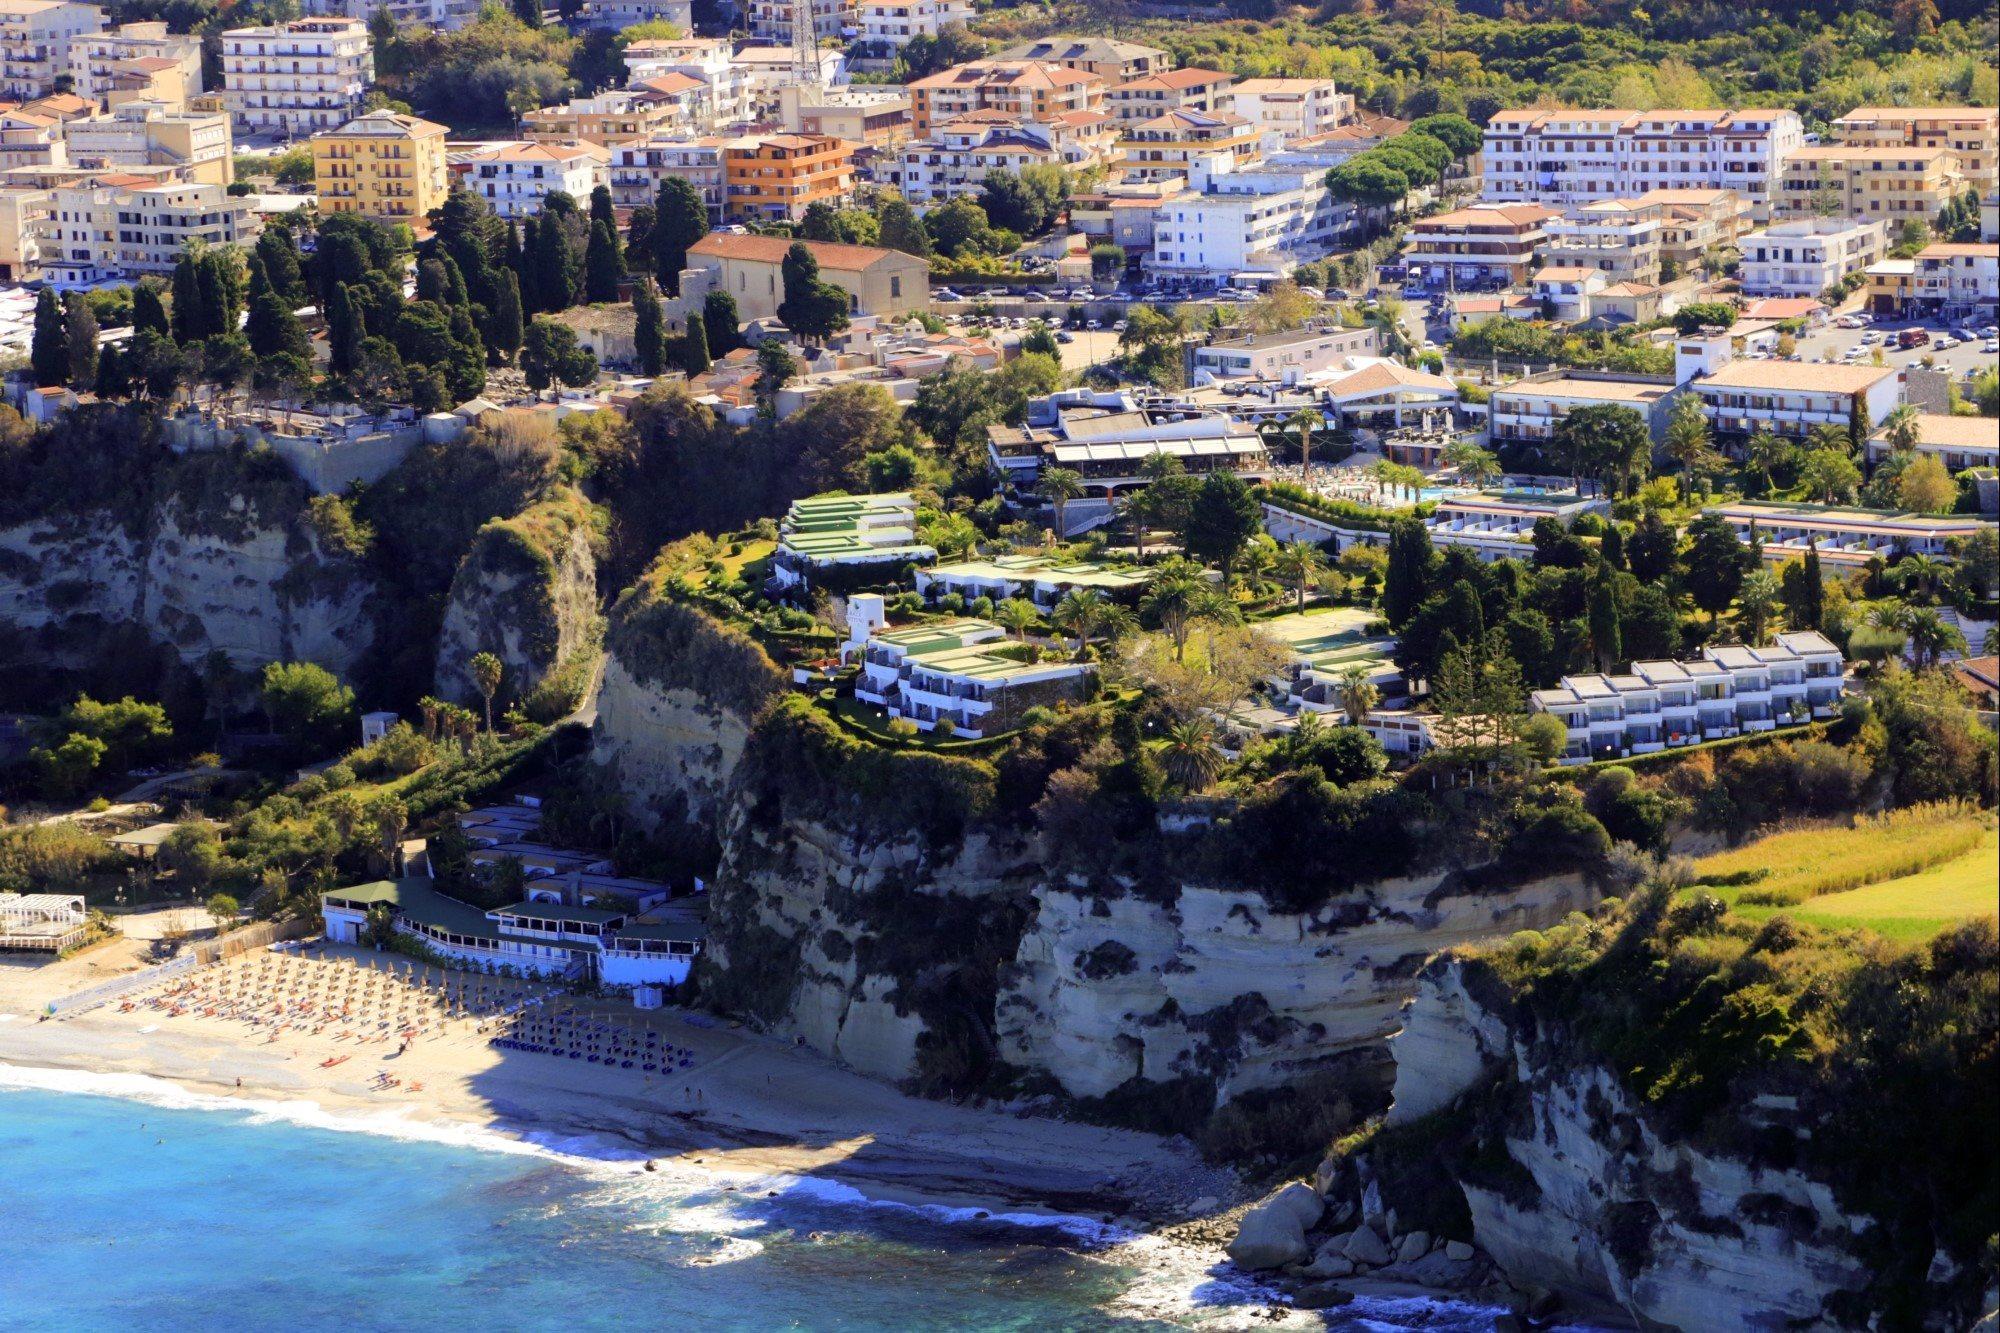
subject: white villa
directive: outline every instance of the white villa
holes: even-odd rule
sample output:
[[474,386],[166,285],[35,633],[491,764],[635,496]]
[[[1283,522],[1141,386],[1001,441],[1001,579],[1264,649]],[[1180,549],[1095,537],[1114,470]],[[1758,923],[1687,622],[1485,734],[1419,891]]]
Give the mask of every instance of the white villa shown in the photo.
[[840,566],[881,566],[885,575],[896,565],[932,563],[937,551],[915,539],[916,501],[907,492],[853,496],[825,495],[794,501],[782,523],[780,539],[773,565],[773,578],[787,587],[808,581],[813,572]]
[[1530,708],[1562,719],[1568,731],[1564,763],[1656,752],[1701,741],[1764,731],[1835,715],[1844,690],[1844,660],[1837,647],[1816,631],[1779,634],[1769,647],[1734,646],[1708,647],[1696,661],[1638,661],[1625,674],[1566,676],[1558,687],[1532,692]]
[[861,595],[849,599],[850,655],[858,655],[861,671],[855,682],[855,698],[924,727],[948,726],[955,737],[974,739],[1016,728],[1027,709],[1083,700],[1095,671],[1094,665],[1057,659],[1036,661],[998,625],[973,618],[931,623],[894,630],[883,628],[880,597]]

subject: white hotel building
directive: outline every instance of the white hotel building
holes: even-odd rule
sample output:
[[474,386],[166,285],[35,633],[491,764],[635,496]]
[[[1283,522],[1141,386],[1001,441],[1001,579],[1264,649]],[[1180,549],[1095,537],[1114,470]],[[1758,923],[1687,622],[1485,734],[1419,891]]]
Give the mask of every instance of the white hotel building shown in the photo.
[[467,191],[484,199],[497,217],[512,220],[538,215],[550,192],[563,191],[579,204],[586,204],[594,187],[606,178],[607,150],[594,144],[515,141],[477,145],[451,155],[451,169]]
[[1311,168],[1238,167],[1224,154],[1191,166],[1188,190],[1160,202],[1154,213],[1154,245],[1146,265],[1157,274],[1174,277],[1226,277],[1243,271],[1281,275],[1331,250],[1352,212],[1336,203],[1326,186],[1324,170]]
[[1742,262],[1738,273],[1744,297],[1816,297],[1842,279],[1875,263],[1886,254],[1889,242],[1885,221],[1818,217],[1782,223],[1738,239]]
[[366,22],[347,18],[311,18],[280,25],[234,29],[222,33],[222,67],[225,104],[238,132],[297,137],[337,128],[360,114],[363,97],[374,76],[371,42]]
[[1700,397],[1712,432],[1722,441],[1736,444],[1762,431],[1799,441],[1820,425],[1848,429],[1857,416],[1862,420],[1864,438],[1897,407],[1902,393],[1901,372],[1889,366],[1812,364],[1799,361],[1730,361],[1689,384]]
[[1730,646],[1705,648],[1699,661],[1635,661],[1627,674],[1565,676],[1558,687],[1531,692],[1530,709],[1560,718],[1568,731],[1563,760],[1571,763],[1649,753],[1704,741],[1770,730],[1836,714],[1844,689],[1844,660],[1838,649],[1819,632],[1804,631],[1777,635],[1770,647]]
[[1663,110],[1526,110],[1500,111],[1487,125],[1483,149],[1484,197],[1490,200],[1531,201],[1565,205],[1640,195],[1652,189],[1732,189],[1749,201],[1757,218],[1770,216],[1785,158],[1805,146],[1802,120],[1790,110],[1748,109],[1733,111]]
[[1708,511],[1728,521],[1741,542],[1760,541],[1766,563],[1781,563],[1814,548],[1823,564],[1864,565],[1874,556],[1887,559],[1906,553],[1949,559],[1952,546],[1993,523],[1975,515],[1917,515],[1849,507],[1740,501],[1711,507]]

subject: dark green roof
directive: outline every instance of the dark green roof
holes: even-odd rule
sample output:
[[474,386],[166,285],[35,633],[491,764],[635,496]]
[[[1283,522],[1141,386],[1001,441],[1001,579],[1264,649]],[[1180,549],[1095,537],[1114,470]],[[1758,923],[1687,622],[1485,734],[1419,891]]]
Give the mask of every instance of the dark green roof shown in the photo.
[[538,917],[544,919],[598,925],[630,915],[629,911],[621,909],[605,909],[539,901],[523,901],[494,911],[496,915],[506,916]]

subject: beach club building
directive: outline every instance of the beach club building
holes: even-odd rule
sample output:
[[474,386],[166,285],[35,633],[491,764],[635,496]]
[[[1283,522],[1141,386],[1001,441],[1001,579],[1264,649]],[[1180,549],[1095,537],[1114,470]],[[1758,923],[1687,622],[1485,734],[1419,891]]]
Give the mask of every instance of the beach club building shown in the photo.
[[[970,618],[892,630],[877,628],[860,647],[856,699],[885,709],[891,719],[906,719],[924,728],[947,726],[955,737],[974,739],[1016,729],[1029,709],[1085,700],[1095,673],[1094,664],[1057,660],[1035,661],[1027,645],[1012,641],[998,624]],[[880,614],[877,606],[849,608],[856,629]]]
[[83,942],[88,933],[88,915],[82,895],[47,893],[23,894],[11,893],[0,894],[0,951],[26,951],[58,953]]
[[592,979],[609,986],[677,984],[685,979],[706,938],[700,909],[656,909],[640,918],[623,909],[533,899],[487,911],[447,896],[422,876],[343,887],[321,896],[325,936],[329,942],[361,945],[369,939],[371,913],[386,911],[394,931],[417,941],[445,959],[474,971],[497,973],[507,968],[515,974],[549,979]]
[[1557,717],[1567,729],[1564,763],[1651,753],[1703,741],[1765,731],[1835,715],[1844,691],[1844,660],[1837,647],[1816,631],[1779,634],[1769,647],[1734,645],[1704,648],[1701,658],[1691,661],[1637,661],[1626,674],[1564,676],[1557,687],[1531,692],[1530,709]]

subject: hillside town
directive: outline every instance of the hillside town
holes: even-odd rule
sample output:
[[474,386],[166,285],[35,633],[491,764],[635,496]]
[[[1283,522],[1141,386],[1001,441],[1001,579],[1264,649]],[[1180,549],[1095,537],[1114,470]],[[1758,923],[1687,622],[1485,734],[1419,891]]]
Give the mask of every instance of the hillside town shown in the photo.
[[[1659,1328],[1833,1326],[1921,1308],[1939,1328],[1988,1310],[1977,1180],[1903,1198],[1898,1168],[1852,1122],[1888,1026],[1930,1033],[1927,1081],[1991,1059],[1949,1038],[1993,961],[2000,653],[2000,112],[1976,79],[1956,105],[1770,98],[1674,68],[1621,73],[1602,96],[1488,94],[1344,60],[1172,40],[1159,4],[1120,23],[944,0],[406,0],[204,9],[0,0],[0,1009],[73,1029],[293,1047],[288,1076],[371,1101],[468,1096],[503,1066],[551,1108],[578,1087],[700,1127],[758,1142],[748,1105],[827,1070],[963,1110],[1139,1131],[1246,1183],[1225,1201],[1149,1176],[1143,1221],[1190,1225],[1275,1307],[1451,1291],[1553,1327],[1559,1311]],[[1522,1132],[1537,1121],[1607,1153],[1598,1175]],[[1511,24],[1440,5],[1397,25]],[[1939,1115],[1972,1125],[1991,1101],[1961,1088]],[[1365,34],[1375,7],[1323,21]]]

